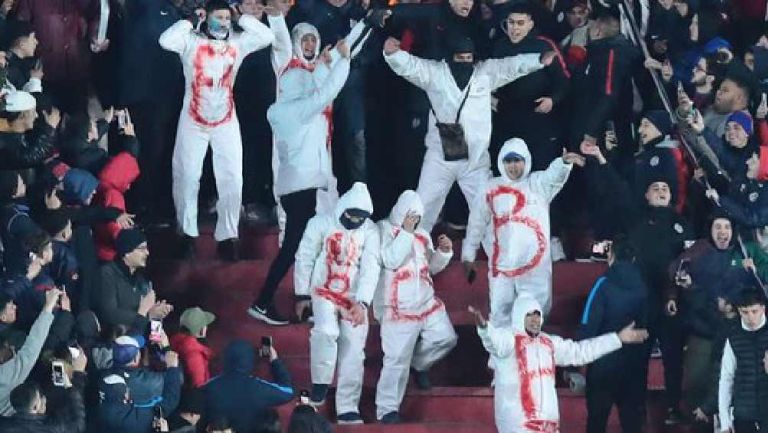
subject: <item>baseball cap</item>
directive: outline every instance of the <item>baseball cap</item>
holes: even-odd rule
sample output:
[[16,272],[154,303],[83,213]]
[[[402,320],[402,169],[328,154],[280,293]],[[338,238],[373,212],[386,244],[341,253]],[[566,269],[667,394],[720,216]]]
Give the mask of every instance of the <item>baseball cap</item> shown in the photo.
[[188,329],[193,334],[198,334],[201,329],[211,324],[216,318],[214,314],[203,310],[199,307],[187,308],[181,315],[180,320],[180,325]]
[[516,152],[512,151],[513,152],[508,152],[505,156],[504,154],[503,160],[504,162],[517,161],[523,161],[525,160],[524,156],[523,156]]
[[113,343],[113,352],[112,356],[113,362],[116,366],[123,366],[131,362],[145,345],[146,342],[143,336],[129,336],[121,336],[115,339]]

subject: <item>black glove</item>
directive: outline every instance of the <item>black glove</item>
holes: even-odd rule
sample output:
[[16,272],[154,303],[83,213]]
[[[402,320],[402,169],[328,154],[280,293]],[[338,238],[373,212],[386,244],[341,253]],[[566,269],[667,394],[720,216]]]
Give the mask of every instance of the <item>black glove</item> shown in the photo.
[[384,28],[387,19],[392,12],[388,9],[381,8],[379,9],[374,9],[370,10],[363,20],[368,26],[375,28]]

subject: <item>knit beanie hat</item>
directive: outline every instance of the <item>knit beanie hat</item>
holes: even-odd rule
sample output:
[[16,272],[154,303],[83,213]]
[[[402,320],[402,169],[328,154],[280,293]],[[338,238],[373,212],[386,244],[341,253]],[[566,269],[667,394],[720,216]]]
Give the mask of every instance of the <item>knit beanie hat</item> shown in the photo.
[[146,236],[138,229],[135,228],[131,229],[125,229],[120,231],[115,242],[115,248],[117,256],[122,257],[136,249],[138,246],[147,241]]
[[748,112],[744,111],[736,111],[729,116],[726,123],[735,122],[739,124],[743,128],[747,135],[752,135],[753,131],[753,121],[752,117]]
[[669,114],[664,110],[651,110],[646,112],[642,117],[646,119],[650,122],[658,129],[662,136],[666,136],[672,133],[674,125],[673,124]]

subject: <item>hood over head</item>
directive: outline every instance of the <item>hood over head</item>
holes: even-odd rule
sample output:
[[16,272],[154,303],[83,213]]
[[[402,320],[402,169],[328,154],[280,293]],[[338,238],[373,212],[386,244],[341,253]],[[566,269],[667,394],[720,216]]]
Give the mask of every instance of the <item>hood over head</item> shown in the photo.
[[277,98],[278,102],[289,101],[306,97],[312,94],[316,89],[316,85],[312,72],[302,68],[292,68],[287,70],[280,76],[278,86],[279,84],[278,94]]
[[512,327],[514,331],[522,333],[526,332],[525,327],[525,318],[528,313],[535,311],[539,311],[542,315],[542,327],[544,323],[543,318],[543,310],[538,301],[527,295],[521,295],[515,300],[512,311]]
[[359,182],[355,182],[351,189],[341,196],[338,201],[335,208],[334,215],[338,221],[347,209],[358,209],[367,212],[369,215],[373,213],[373,206],[371,198],[365,183]]
[[398,227],[402,226],[405,216],[410,212],[414,212],[420,217],[422,217],[424,213],[424,209],[423,204],[418,194],[412,190],[405,190],[400,196],[397,202],[390,212],[389,220],[392,225]]
[[83,205],[95,190],[98,186],[99,182],[91,173],[85,170],[76,168],[71,168],[63,178],[63,190],[66,201],[71,204],[76,204]]
[[99,176],[102,185],[116,189],[124,193],[128,190],[130,186],[138,177],[140,173],[139,165],[134,156],[127,152],[121,152],[110,160],[102,169]]
[[[306,22],[302,22],[295,25],[292,30],[291,35],[293,51],[293,55],[307,62],[315,62],[318,58],[320,52],[321,42],[320,34],[315,26]],[[314,35],[317,41],[314,54],[312,59],[305,59],[301,45],[301,39],[308,34]]]
[[[530,174],[532,166],[531,156],[526,143],[521,138],[513,138],[506,141],[498,154],[497,167],[501,176],[512,182],[517,182],[526,178]],[[525,162],[525,169],[523,175],[520,179],[514,180],[510,179],[506,172],[504,165],[504,157],[508,154],[513,152],[523,157]]]
[[237,373],[249,375],[252,373],[255,366],[256,355],[254,346],[248,341],[238,339],[233,341],[226,347],[224,355],[224,371],[228,373]]

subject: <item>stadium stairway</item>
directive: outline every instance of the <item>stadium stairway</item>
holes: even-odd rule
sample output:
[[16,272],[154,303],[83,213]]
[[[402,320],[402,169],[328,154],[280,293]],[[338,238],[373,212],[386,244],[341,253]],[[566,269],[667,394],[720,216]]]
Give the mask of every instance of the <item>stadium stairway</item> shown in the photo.
[[[243,338],[258,344],[262,336],[272,336],[276,348],[292,375],[297,390],[310,388],[309,324],[294,324],[283,327],[269,327],[249,318],[246,310],[265,278],[271,260],[278,251],[276,229],[260,227],[244,227],[241,231],[242,262],[230,263],[218,261],[211,227],[206,225],[196,243],[197,254],[194,260],[184,262],[174,259],[177,242],[173,234],[166,232],[150,233],[150,274],[159,297],[173,303],[176,309],[165,325],[170,334],[178,325],[178,315],[185,307],[198,305],[217,314],[217,320],[209,329],[208,342],[218,355],[233,338]],[[451,264],[434,279],[437,294],[444,302],[460,338],[457,347],[431,370],[432,390],[422,391],[409,387],[400,411],[405,424],[388,426],[375,423],[374,395],[383,357],[381,349],[378,324],[372,321],[366,346],[364,387],[360,411],[367,424],[360,426],[337,426],[335,431],[345,433],[491,433],[496,431],[493,420],[493,392],[490,386],[491,376],[486,366],[487,356],[476,333],[471,317],[466,311],[467,305],[474,305],[487,313],[488,293],[485,261],[481,261],[477,279],[471,285],[466,282],[461,264],[457,259],[461,244],[454,240],[455,257]],[[553,307],[544,330],[566,336],[574,336],[587,295],[595,280],[605,270],[605,265],[597,263],[558,262],[554,266]],[[558,392],[560,403],[562,433],[581,433],[586,427],[586,405],[584,397],[571,391],[558,373]],[[685,427],[665,428],[660,394],[663,386],[661,363],[653,359],[649,375],[648,416],[646,432],[685,432]],[[292,280],[290,276],[281,283],[277,298],[278,307],[285,315],[292,310]],[[332,421],[335,417],[332,393],[322,410]],[[615,412],[609,421],[608,433],[621,432]],[[286,426],[293,404],[280,407],[281,418]],[[268,378],[267,363],[260,363],[255,373]],[[221,359],[216,357],[211,365],[214,373],[221,370]]]

